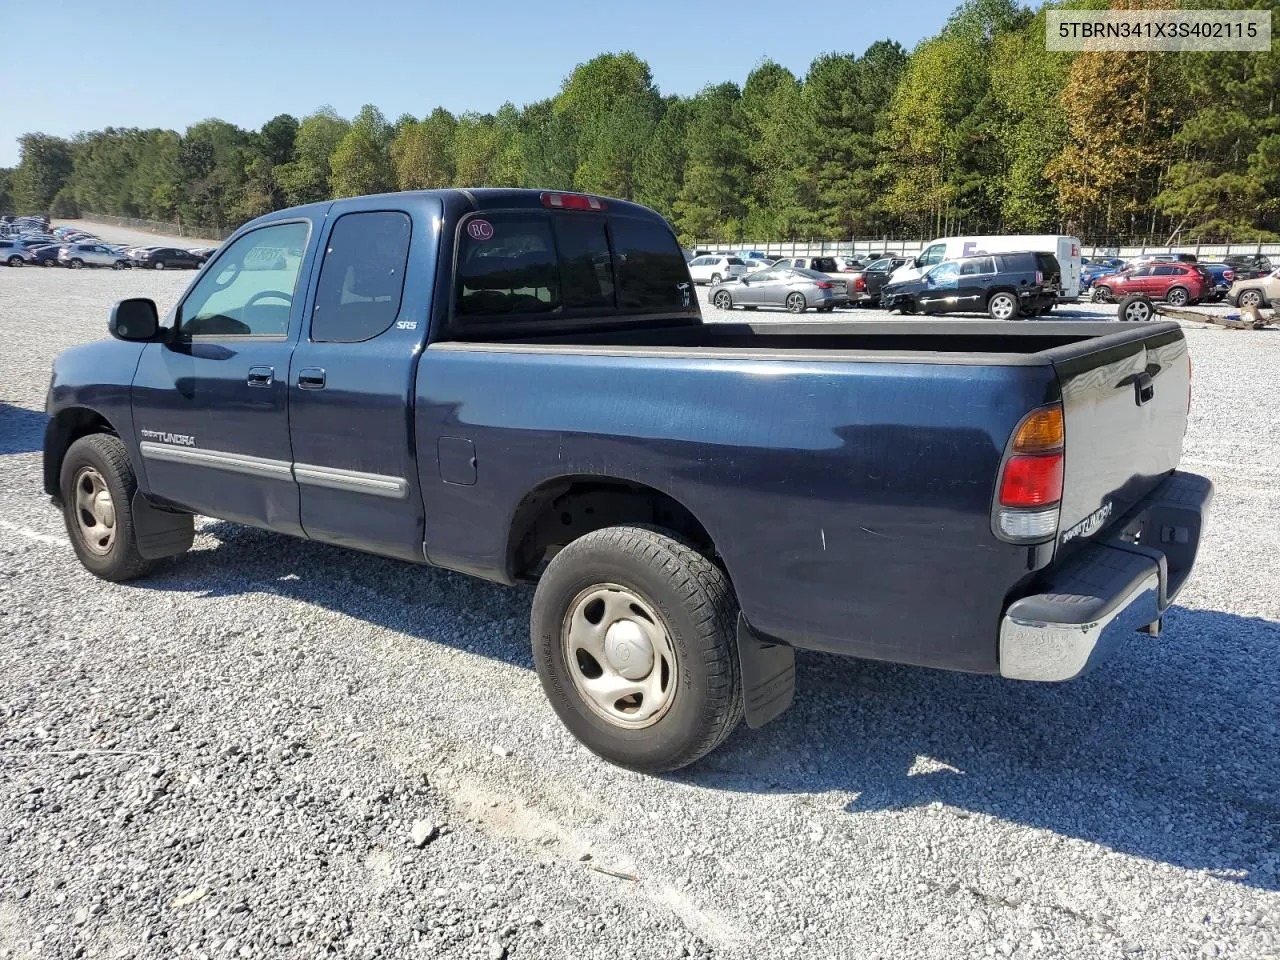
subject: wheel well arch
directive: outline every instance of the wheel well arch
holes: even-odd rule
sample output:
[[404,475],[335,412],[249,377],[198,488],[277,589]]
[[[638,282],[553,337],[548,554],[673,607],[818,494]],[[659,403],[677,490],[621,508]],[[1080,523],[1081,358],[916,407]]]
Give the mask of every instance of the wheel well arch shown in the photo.
[[60,498],[60,475],[63,461],[70,446],[81,437],[95,433],[106,433],[118,436],[118,432],[106,417],[91,408],[75,406],[62,409],[50,419],[46,427],[43,454],[43,481],[46,494],[56,499]]
[[560,476],[545,481],[524,496],[513,513],[509,528],[506,555],[507,571],[511,580],[535,579],[541,567],[569,542],[595,530],[617,525],[634,524],[659,527],[677,534],[714,559],[715,545],[711,535],[690,509],[670,494],[643,483],[595,475]]

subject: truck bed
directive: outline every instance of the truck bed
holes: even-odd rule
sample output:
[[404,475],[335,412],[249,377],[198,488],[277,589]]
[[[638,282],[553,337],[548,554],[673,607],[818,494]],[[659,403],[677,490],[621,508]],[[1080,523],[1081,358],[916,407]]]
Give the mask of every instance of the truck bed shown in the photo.
[[497,337],[486,341],[488,345],[523,350],[544,346],[559,352],[597,353],[602,348],[622,348],[630,352],[744,354],[763,358],[876,360],[1011,365],[1051,363],[1102,348],[1120,345],[1178,329],[1177,324],[1079,321],[948,321],[906,319],[895,321],[723,323],[625,328],[614,331],[567,332],[548,335]]

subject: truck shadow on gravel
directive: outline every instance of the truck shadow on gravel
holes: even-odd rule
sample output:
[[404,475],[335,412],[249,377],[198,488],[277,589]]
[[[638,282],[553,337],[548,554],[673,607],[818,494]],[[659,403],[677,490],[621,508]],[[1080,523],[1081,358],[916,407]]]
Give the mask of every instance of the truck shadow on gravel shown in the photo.
[[0,400],[0,455],[21,454],[40,452],[43,448],[44,430],[48,419],[43,411],[34,411]]
[[[720,791],[795,794],[842,791],[857,795],[845,807],[849,815],[878,814],[941,803],[957,816],[986,815],[1259,888],[1280,890],[1280,623],[1217,612],[1174,608],[1159,641],[1134,635],[1100,670],[1066,685],[1040,685],[807,653],[799,654],[796,701],[791,710],[762,730],[739,729],[720,750],[669,780]],[[532,669],[527,627],[532,588],[506,588],[434,568],[420,567],[224,523],[204,523],[201,533],[222,542],[164,564],[137,587],[197,594],[203,599],[265,592],[312,604],[418,638]]]

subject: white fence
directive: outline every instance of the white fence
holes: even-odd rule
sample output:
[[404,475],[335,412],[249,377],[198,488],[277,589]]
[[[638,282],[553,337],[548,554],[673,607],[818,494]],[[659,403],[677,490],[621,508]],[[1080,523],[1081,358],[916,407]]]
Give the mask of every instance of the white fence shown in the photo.
[[[745,242],[728,244],[698,241],[691,249],[737,253],[755,251],[774,258],[790,256],[847,256],[865,262],[887,255],[917,256],[927,244],[918,241],[864,240],[842,241],[799,240],[791,241],[755,243]],[[1129,259],[1147,254],[1181,252],[1195,254],[1198,259],[1210,261],[1229,254],[1262,254],[1280,260],[1280,243],[1255,242],[1234,244],[1144,245],[1130,245],[1082,244],[1082,256],[1112,256]]]

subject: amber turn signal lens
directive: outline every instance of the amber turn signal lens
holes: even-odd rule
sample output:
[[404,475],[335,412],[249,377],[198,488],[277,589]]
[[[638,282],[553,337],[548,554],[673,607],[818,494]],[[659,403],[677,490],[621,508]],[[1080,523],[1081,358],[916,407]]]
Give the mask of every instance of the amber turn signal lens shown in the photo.
[[1013,450],[1017,453],[1040,453],[1061,449],[1064,443],[1064,427],[1062,407],[1058,405],[1052,405],[1034,411],[1021,423],[1014,437]]

